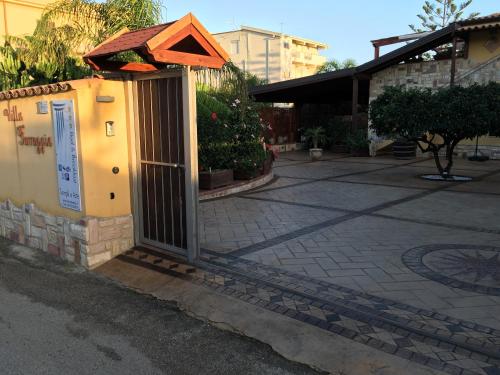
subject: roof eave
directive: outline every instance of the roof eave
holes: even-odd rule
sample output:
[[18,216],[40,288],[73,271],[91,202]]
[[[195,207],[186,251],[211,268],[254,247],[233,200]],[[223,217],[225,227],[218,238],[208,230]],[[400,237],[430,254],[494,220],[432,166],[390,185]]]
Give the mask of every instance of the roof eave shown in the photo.
[[354,76],[355,72],[355,68],[350,68],[332,72],[322,73],[310,76],[289,80],[254,87],[249,90],[250,95],[257,95],[279,91],[292,88],[299,87],[305,84],[314,84],[319,83],[330,80],[345,78]]

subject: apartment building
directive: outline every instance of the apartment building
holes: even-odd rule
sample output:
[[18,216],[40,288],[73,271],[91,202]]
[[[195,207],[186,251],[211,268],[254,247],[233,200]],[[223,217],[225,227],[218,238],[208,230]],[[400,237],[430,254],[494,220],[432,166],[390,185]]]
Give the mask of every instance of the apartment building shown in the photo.
[[0,0],[0,41],[3,40],[5,35],[20,36],[28,35],[32,34],[36,26],[37,22],[46,6],[54,0],[31,0],[27,1],[23,0]]
[[327,48],[326,44],[303,38],[246,26],[243,26],[237,30],[213,34],[216,39],[225,50],[229,52],[232,62],[244,70],[266,80],[271,83],[315,74],[320,66],[325,63],[326,58],[319,53]]

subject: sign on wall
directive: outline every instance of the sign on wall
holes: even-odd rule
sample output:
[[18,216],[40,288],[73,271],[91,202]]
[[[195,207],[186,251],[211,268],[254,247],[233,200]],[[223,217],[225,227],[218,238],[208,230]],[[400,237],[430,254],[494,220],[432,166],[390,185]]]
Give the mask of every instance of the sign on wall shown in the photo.
[[79,174],[79,166],[76,127],[74,109],[72,100],[61,100],[57,101],[52,101],[52,109],[54,132],[54,142],[56,150],[56,156],[58,179],[60,206],[77,211],[81,211],[80,179]]

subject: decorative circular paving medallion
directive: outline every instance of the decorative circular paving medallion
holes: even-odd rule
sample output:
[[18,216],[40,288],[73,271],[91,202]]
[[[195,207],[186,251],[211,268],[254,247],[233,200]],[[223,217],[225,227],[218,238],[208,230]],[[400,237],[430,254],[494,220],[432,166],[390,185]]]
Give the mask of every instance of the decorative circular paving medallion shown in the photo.
[[500,296],[500,248],[496,247],[476,245],[444,244],[431,245],[414,248],[403,254],[402,260],[405,265],[414,272],[426,278],[443,284],[451,287],[473,292],[491,295]]

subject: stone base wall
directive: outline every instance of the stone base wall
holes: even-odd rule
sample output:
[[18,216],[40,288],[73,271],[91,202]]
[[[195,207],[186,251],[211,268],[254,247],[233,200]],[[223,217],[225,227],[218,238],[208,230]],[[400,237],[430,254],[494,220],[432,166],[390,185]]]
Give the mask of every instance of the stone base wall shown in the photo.
[[[385,87],[392,86],[401,86],[407,88],[424,88],[437,89],[450,85],[450,80],[451,60],[439,60],[437,61],[424,61],[416,63],[410,63],[398,64],[373,74],[370,84],[370,102],[378,97],[383,91]],[[467,86],[475,83],[482,84],[486,84],[491,81],[500,83],[500,55],[490,60],[479,64],[470,59],[457,59],[456,70],[456,85]],[[481,145],[480,149],[492,159],[500,159],[500,145]],[[374,139],[371,149],[371,155],[376,155],[376,152],[387,145],[384,138],[378,138],[371,129],[370,132],[370,137]],[[459,145],[456,149],[457,153],[469,152],[474,150],[476,146],[464,145]]]
[[[493,160],[500,160],[500,146],[490,145],[480,145],[478,150],[478,154],[487,156]],[[475,154],[475,145],[462,145],[458,144],[454,151],[455,157],[459,157],[466,158]],[[420,149],[417,148],[417,157],[431,158],[433,157],[432,153],[423,154]],[[446,152],[443,148],[439,154],[443,159],[446,155]]]
[[[491,159],[496,160],[500,160],[500,145],[480,145],[478,149],[478,154],[487,156]],[[455,151],[458,155],[468,157],[474,155],[476,146],[474,145],[459,145],[455,149]]]
[[34,204],[26,204],[21,207],[17,207],[10,201],[0,202],[0,235],[11,240],[43,251],[91,269],[98,266],[129,249],[134,245],[133,215],[107,218],[86,217],[77,221],[44,213],[36,208]]
[[[370,102],[381,94],[385,86],[400,86],[408,88],[426,88],[437,89],[443,87],[448,86],[450,82],[451,60],[440,60],[436,61],[426,61],[415,63],[408,63],[395,65],[374,74],[370,83]],[[487,62],[479,64],[470,59],[458,59],[456,65],[456,84],[464,86],[470,85],[474,83],[485,84],[491,81],[500,82],[500,56]]]

